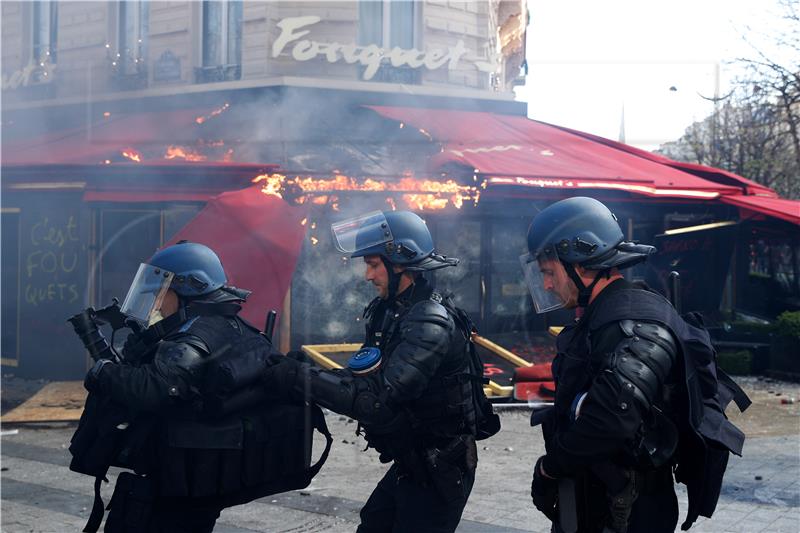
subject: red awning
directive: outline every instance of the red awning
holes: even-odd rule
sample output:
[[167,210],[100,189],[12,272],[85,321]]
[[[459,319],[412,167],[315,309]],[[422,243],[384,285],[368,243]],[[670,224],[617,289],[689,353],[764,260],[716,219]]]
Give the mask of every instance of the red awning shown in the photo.
[[449,163],[456,163],[474,168],[476,172],[486,177],[490,185],[516,185],[529,187],[620,190],[653,197],[713,199],[726,194],[741,194],[741,184],[725,184],[707,180],[662,162],[640,156],[554,126],[522,117],[481,112],[412,108],[369,106],[383,116],[417,128],[442,145],[442,152],[431,160],[434,171]]
[[[168,111],[141,111],[134,113],[113,112],[75,128],[52,132],[32,138],[8,140],[4,139],[2,148],[4,165],[15,164],[101,164],[108,161],[113,163],[140,160],[163,161],[170,157],[186,161],[208,157],[193,151],[199,139],[203,139],[202,131],[203,125],[214,110],[207,108],[197,108]],[[225,148],[214,146],[217,153]],[[123,155],[124,150],[128,152],[128,156]],[[168,153],[171,146],[174,150]]]
[[794,224],[800,225],[800,201],[769,197],[757,196],[725,196],[720,199],[726,203],[731,204],[752,212],[763,214],[790,222]]
[[261,187],[253,186],[242,190],[223,193],[211,200],[167,245],[183,239],[207,245],[219,255],[231,285],[253,291],[243,308],[243,316],[256,326],[263,327],[265,317],[268,310],[274,309],[280,312],[302,245],[306,229],[302,222],[307,215],[307,206],[293,207],[280,198],[262,193]]
[[777,193],[763,185],[728,171],[698,164],[676,161],[655,153],[650,152],[622,143],[587,133],[559,126],[553,126],[570,133],[575,134],[616,149],[680,170],[684,171],[704,179],[718,183],[740,187],[745,194],[754,194],[765,196],[777,197]]

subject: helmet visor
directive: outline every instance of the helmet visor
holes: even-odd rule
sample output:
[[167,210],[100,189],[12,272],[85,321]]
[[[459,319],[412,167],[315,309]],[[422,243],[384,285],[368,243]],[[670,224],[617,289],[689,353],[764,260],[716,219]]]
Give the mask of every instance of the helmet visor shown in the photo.
[[383,213],[379,211],[375,211],[357,217],[334,223],[331,226],[335,246],[339,251],[349,254],[356,254],[378,245],[392,241],[393,237],[390,227]]
[[160,310],[165,296],[172,282],[174,275],[173,273],[151,265],[141,263],[121,308],[121,312],[127,316],[136,320],[148,327],[161,320]]
[[567,287],[566,282],[568,278],[561,262],[546,254],[539,254],[538,258],[528,253],[519,256],[526,283],[531,294],[537,315],[566,307],[568,299],[562,295]]

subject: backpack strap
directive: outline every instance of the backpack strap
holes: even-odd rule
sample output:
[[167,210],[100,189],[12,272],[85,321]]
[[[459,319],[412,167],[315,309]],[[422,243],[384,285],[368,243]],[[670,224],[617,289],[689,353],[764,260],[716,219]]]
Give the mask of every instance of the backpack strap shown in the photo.
[[105,473],[102,474],[95,477],[94,488],[94,499],[90,515],[84,528],[82,533],[95,533],[99,530],[104,514],[105,509],[100,490],[102,482],[108,482],[108,480]]
[[326,461],[328,457],[332,444],[333,438],[327,426],[324,414],[322,412],[319,406],[313,404],[311,418],[313,427],[325,437],[326,441],[325,449],[323,451],[318,461],[307,470],[310,479],[314,477],[320,470]]

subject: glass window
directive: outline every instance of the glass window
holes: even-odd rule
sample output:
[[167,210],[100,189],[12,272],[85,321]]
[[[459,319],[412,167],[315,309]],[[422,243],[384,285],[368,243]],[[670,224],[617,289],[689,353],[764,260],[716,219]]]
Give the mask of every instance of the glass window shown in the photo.
[[358,41],[360,45],[364,45],[375,44],[379,46],[383,46],[383,1],[379,0],[375,1],[361,0],[358,5],[359,14]]
[[125,73],[135,73],[147,56],[147,42],[149,23],[149,2],[145,0],[138,1],[121,1],[119,9],[119,39],[118,48],[120,55],[121,66]]
[[0,338],[2,357],[2,363],[14,365],[18,362],[19,295],[19,269],[20,219],[19,212],[7,212],[3,211],[1,219],[3,267],[1,272],[2,282],[0,289],[0,295],[2,299],[2,334]]
[[390,2],[389,33],[389,38],[388,47],[399,47],[405,49],[410,49],[415,47],[415,2],[411,0],[403,0]]
[[202,58],[204,67],[210,67],[234,65],[241,65],[242,13],[242,1],[211,1],[205,0],[203,4],[203,49]]
[[446,218],[437,222],[433,241],[438,244],[436,250],[445,255],[458,258],[461,262],[455,267],[438,270],[433,273],[435,284],[437,288],[445,292],[453,292],[453,300],[456,305],[469,313],[473,320],[477,320],[480,316],[481,294],[481,224],[477,221],[469,221],[457,218]]
[[56,1],[41,0],[33,2],[32,9],[32,57],[35,63],[42,63],[48,60],[52,62],[56,61],[56,52],[58,20],[57,16],[58,10]]
[[101,213],[101,238],[99,260],[101,277],[99,287],[97,304],[101,306],[108,305],[113,297],[123,300],[140,264],[148,260],[161,244],[161,219],[159,210],[132,210],[106,210]]
[[386,48],[398,47],[406,49],[415,48],[415,32],[416,2],[412,0],[396,0],[392,1],[370,0],[360,0],[359,5],[359,17],[358,42],[362,45],[374,44]]

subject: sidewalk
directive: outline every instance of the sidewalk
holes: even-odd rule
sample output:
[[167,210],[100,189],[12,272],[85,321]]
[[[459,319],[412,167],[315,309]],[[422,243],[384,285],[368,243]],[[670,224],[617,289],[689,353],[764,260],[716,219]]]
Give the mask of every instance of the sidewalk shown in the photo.
[[[250,504],[224,510],[216,530],[222,532],[282,531],[286,532],[353,531],[358,523],[358,510],[386,469],[372,452],[363,452],[364,440],[354,435],[355,425],[345,418],[329,414],[328,420],[336,440],[329,461],[308,489],[266,498]],[[36,429],[21,427],[18,434],[2,436],[2,530],[9,533],[78,531],[83,527],[92,503],[92,478],[69,472],[67,447],[74,425]],[[800,532],[800,445],[795,434],[752,438],[746,442],[744,458],[732,458],[717,512],[712,520],[700,519],[691,532]],[[497,436],[480,444],[480,462],[476,483],[459,532],[549,532],[549,524],[531,505],[529,495],[531,465],[543,450],[541,437],[528,426],[527,412],[507,411],[502,413],[503,430]],[[682,518],[686,509],[685,491],[679,491]],[[108,484],[103,491],[105,502],[110,495]]]

